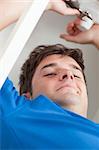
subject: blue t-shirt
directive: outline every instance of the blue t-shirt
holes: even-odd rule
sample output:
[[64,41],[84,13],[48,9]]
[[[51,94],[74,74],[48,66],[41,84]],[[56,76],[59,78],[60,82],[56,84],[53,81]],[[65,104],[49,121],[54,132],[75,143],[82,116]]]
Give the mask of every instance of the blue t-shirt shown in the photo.
[[0,113],[0,120],[1,130],[0,134],[1,138],[0,143],[1,141],[0,149],[8,150],[21,149],[19,150],[40,149],[45,150],[49,149],[51,150],[60,149],[93,149],[99,149],[99,125],[85,118],[70,111],[64,109],[58,105],[48,98],[44,96],[41,95],[36,98],[32,100],[29,100],[22,96],[19,96],[11,81],[7,79],[0,92],[0,108],[1,106]]

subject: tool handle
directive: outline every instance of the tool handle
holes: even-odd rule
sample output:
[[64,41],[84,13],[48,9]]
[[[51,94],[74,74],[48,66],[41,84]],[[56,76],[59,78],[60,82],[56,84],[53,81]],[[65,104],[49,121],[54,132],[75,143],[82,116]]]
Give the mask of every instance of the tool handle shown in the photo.
[[79,10],[79,2],[77,1],[71,1],[73,0],[68,1],[64,0],[64,1],[66,4],[67,5],[71,8]]

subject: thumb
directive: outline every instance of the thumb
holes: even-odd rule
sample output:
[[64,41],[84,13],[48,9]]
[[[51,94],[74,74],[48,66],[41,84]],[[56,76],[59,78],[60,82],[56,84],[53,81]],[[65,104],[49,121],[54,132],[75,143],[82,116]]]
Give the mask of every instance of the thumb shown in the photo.
[[82,44],[86,44],[91,43],[92,39],[92,37],[90,36],[86,36],[88,35],[84,33],[86,32],[82,33],[81,33],[75,36],[63,34],[60,35],[60,38],[64,39],[64,40],[77,43]]
[[77,36],[68,35],[64,34],[61,34],[60,37],[61,38],[67,41],[79,43],[81,43],[81,42]]

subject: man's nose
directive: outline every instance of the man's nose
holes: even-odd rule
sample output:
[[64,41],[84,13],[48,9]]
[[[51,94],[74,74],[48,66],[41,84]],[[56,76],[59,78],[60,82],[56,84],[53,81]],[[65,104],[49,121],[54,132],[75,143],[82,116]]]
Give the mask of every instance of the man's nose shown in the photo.
[[73,80],[74,79],[74,75],[73,75],[72,71],[68,70],[61,70],[59,77],[59,79],[60,81],[68,79],[66,80]]

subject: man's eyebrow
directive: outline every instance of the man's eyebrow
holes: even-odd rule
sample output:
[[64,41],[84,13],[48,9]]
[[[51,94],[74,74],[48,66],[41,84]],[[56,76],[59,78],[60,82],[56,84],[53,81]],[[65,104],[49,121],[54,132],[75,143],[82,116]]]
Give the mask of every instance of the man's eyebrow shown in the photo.
[[[42,67],[41,70],[42,70],[49,67],[56,67],[58,65],[55,63],[51,63],[49,64],[48,64]],[[82,72],[82,69],[76,65],[73,64],[69,65],[73,68],[78,70]]]
[[51,63],[49,64],[48,64],[42,67],[41,70],[49,67],[54,67],[58,65],[55,63]]

